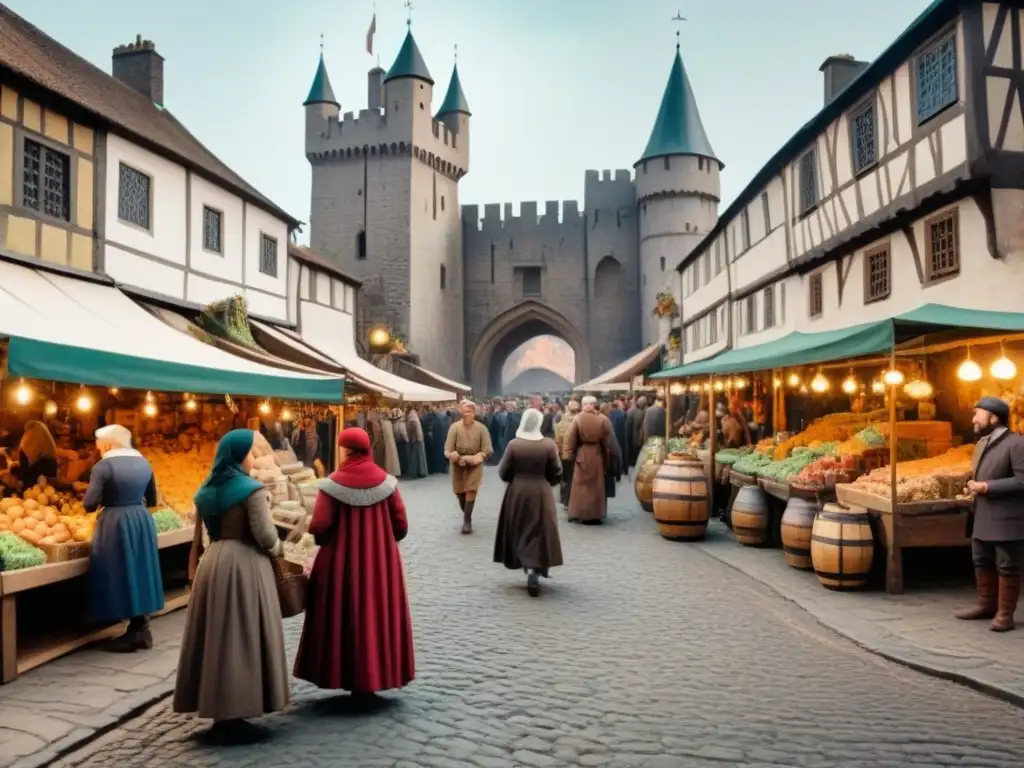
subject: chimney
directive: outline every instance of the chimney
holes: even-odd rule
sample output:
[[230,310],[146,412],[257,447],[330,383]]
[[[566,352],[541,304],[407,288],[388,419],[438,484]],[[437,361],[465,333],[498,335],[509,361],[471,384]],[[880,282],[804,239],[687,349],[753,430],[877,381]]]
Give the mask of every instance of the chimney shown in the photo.
[[826,106],[830,103],[869,66],[869,62],[857,61],[851,54],[840,54],[828,57],[819,69],[824,75],[824,102]]
[[158,54],[152,41],[142,39],[141,35],[137,35],[136,42],[116,47],[112,55],[112,76],[141,93],[159,106],[163,106],[164,92],[164,59]]
[[368,109],[373,110],[379,110],[384,107],[383,88],[383,82],[385,75],[385,70],[379,67],[375,67],[368,72]]

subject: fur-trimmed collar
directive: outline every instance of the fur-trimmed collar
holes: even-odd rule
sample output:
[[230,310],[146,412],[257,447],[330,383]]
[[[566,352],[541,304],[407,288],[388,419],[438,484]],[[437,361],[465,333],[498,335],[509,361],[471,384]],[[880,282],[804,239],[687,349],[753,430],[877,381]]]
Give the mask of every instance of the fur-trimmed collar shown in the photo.
[[387,475],[384,481],[374,487],[363,489],[350,488],[342,485],[329,478],[321,479],[318,484],[318,489],[340,502],[353,507],[365,507],[374,505],[383,501],[394,493],[398,485],[398,481],[393,475]]

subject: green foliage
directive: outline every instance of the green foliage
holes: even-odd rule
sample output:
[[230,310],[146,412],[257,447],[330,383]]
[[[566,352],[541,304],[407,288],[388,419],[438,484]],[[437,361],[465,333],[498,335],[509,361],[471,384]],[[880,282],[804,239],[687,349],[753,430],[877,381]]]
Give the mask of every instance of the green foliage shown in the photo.
[[44,565],[46,561],[45,554],[39,549],[30,544],[11,532],[0,532],[0,562],[5,570],[11,571]]
[[162,533],[183,528],[185,523],[173,510],[166,508],[153,511],[152,516],[158,533]]

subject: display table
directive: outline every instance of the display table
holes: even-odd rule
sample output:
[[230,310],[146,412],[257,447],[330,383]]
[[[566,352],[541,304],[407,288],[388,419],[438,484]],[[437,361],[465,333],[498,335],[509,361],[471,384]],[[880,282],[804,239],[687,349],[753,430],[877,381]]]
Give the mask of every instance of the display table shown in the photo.
[[891,499],[864,492],[852,485],[836,485],[836,493],[839,503],[848,506],[860,506],[869,510],[869,514],[878,519],[881,527],[880,543],[886,550],[885,583],[889,594],[902,594],[904,587],[902,551],[907,548],[931,548],[969,546],[970,541],[967,535],[967,522],[970,509],[970,502],[953,499],[893,504]]
[[[18,597],[36,590],[80,579],[88,574],[89,558],[80,558],[73,560],[14,571],[0,572],[0,685],[9,682],[25,672],[69,653],[88,644],[117,635],[123,630],[123,624],[88,627],[73,627],[33,637],[18,636]],[[184,528],[159,534],[157,538],[159,550],[191,546],[195,528],[189,525]],[[165,606],[159,616],[187,605],[189,596],[188,587],[168,588],[165,583]],[[50,606],[54,612],[61,611],[61,606]]]

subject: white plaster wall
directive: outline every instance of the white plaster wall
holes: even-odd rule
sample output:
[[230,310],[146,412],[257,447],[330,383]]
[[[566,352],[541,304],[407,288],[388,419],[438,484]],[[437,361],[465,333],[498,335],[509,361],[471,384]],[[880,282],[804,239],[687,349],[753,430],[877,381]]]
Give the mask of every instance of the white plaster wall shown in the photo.
[[[183,167],[137,146],[111,132],[107,137],[107,160],[105,212],[105,236],[107,241],[149,254],[164,261],[184,266],[186,262],[186,171]],[[151,177],[150,231],[118,220],[119,168],[121,162]]]
[[345,312],[346,308],[345,299],[346,299],[345,284],[341,281],[336,279],[332,279],[332,307]]
[[[710,283],[704,285],[684,299],[683,306],[683,319],[689,319],[701,314],[710,306],[718,303],[728,295],[728,282],[729,278],[727,272],[724,270],[717,275],[713,277]],[[693,269],[699,268],[703,270],[703,259],[699,259],[692,265]],[[684,280],[688,278],[692,280],[692,268],[685,273]]]
[[104,259],[104,271],[119,283],[178,300],[185,300],[185,273],[182,269],[125,251],[108,243],[105,248]]
[[330,275],[325,272],[318,270],[313,270],[313,274],[315,295],[317,303],[332,307],[331,279]]
[[287,316],[290,323],[298,323],[298,318],[299,283],[302,273],[302,266],[296,259],[289,257],[288,285],[287,304]]
[[269,294],[247,287],[244,292],[250,314],[269,319],[285,321],[288,319],[288,301],[286,297]]
[[311,280],[312,272],[309,267],[304,264],[298,262],[294,262],[298,268],[300,276],[299,280],[298,295],[301,300],[306,301],[311,300]]
[[775,311],[775,325],[769,328],[764,327],[763,291],[757,291],[757,307],[758,313],[756,329],[753,333],[746,333],[742,315],[744,302],[740,301],[736,302],[736,310],[740,315],[733,346],[738,349],[757,345],[776,340],[797,330],[809,330],[797,327],[796,314],[791,307],[798,297],[803,298],[805,288],[799,276],[790,275],[771,284],[774,293]]
[[186,301],[203,306],[237,295],[241,295],[247,300],[248,310],[251,314],[264,318],[284,322],[289,322],[288,298],[207,278],[190,272],[186,280]]
[[[193,174],[189,174],[190,198],[190,225],[189,266],[193,270],[207,276],[226,280],[242,285],[243,278],[243,201],[236,195]],[[205,205],[222,213],[222,254],[204,249],[203,230],[203,212]]]
[[[289,234],[287,224],[255,206],[245,203],[244,268],[244,286],[282,297],[287,295],[289,259],[287,254]],[[259,272],[260,251],[262,233],[277,239],[277,276],[270,276]]]
[[[824,304],[823,313],[817,317],[811,318],[807,276],[801,280],[799,299],[792,307],[798,329],[810,332],[830,330],[879,320],[898,315],[929,303],[974,309],[1020,312],[1021,302],[1019,290],[979,290],[979,286],[1020,286],[1024,277],[1024,258],[996,259],[989,255],[984,220],[973,199],[965,199],[953,206],[959,209],[961,269],[959,276],[926,286],[920,284],[909,243],[900,231],[885,238],[889,242],[892,271],[891,293],[887,300],[864,304],[864,253],[885,240],[879,241],[855,252],[844,289],[842,305],[838,300],[838,274],[834,264],[822,268]],[[926,257],[924,248],[925,224],[922,218],[913,225],[922,258]]]
[[734,292],[741,292],[747,287],[773,273],[786,267],[788,261],[786,249],[786,236],[785,227],[780,225],[773,232],[756,243],[729,266],[732,271],[732,288]]

